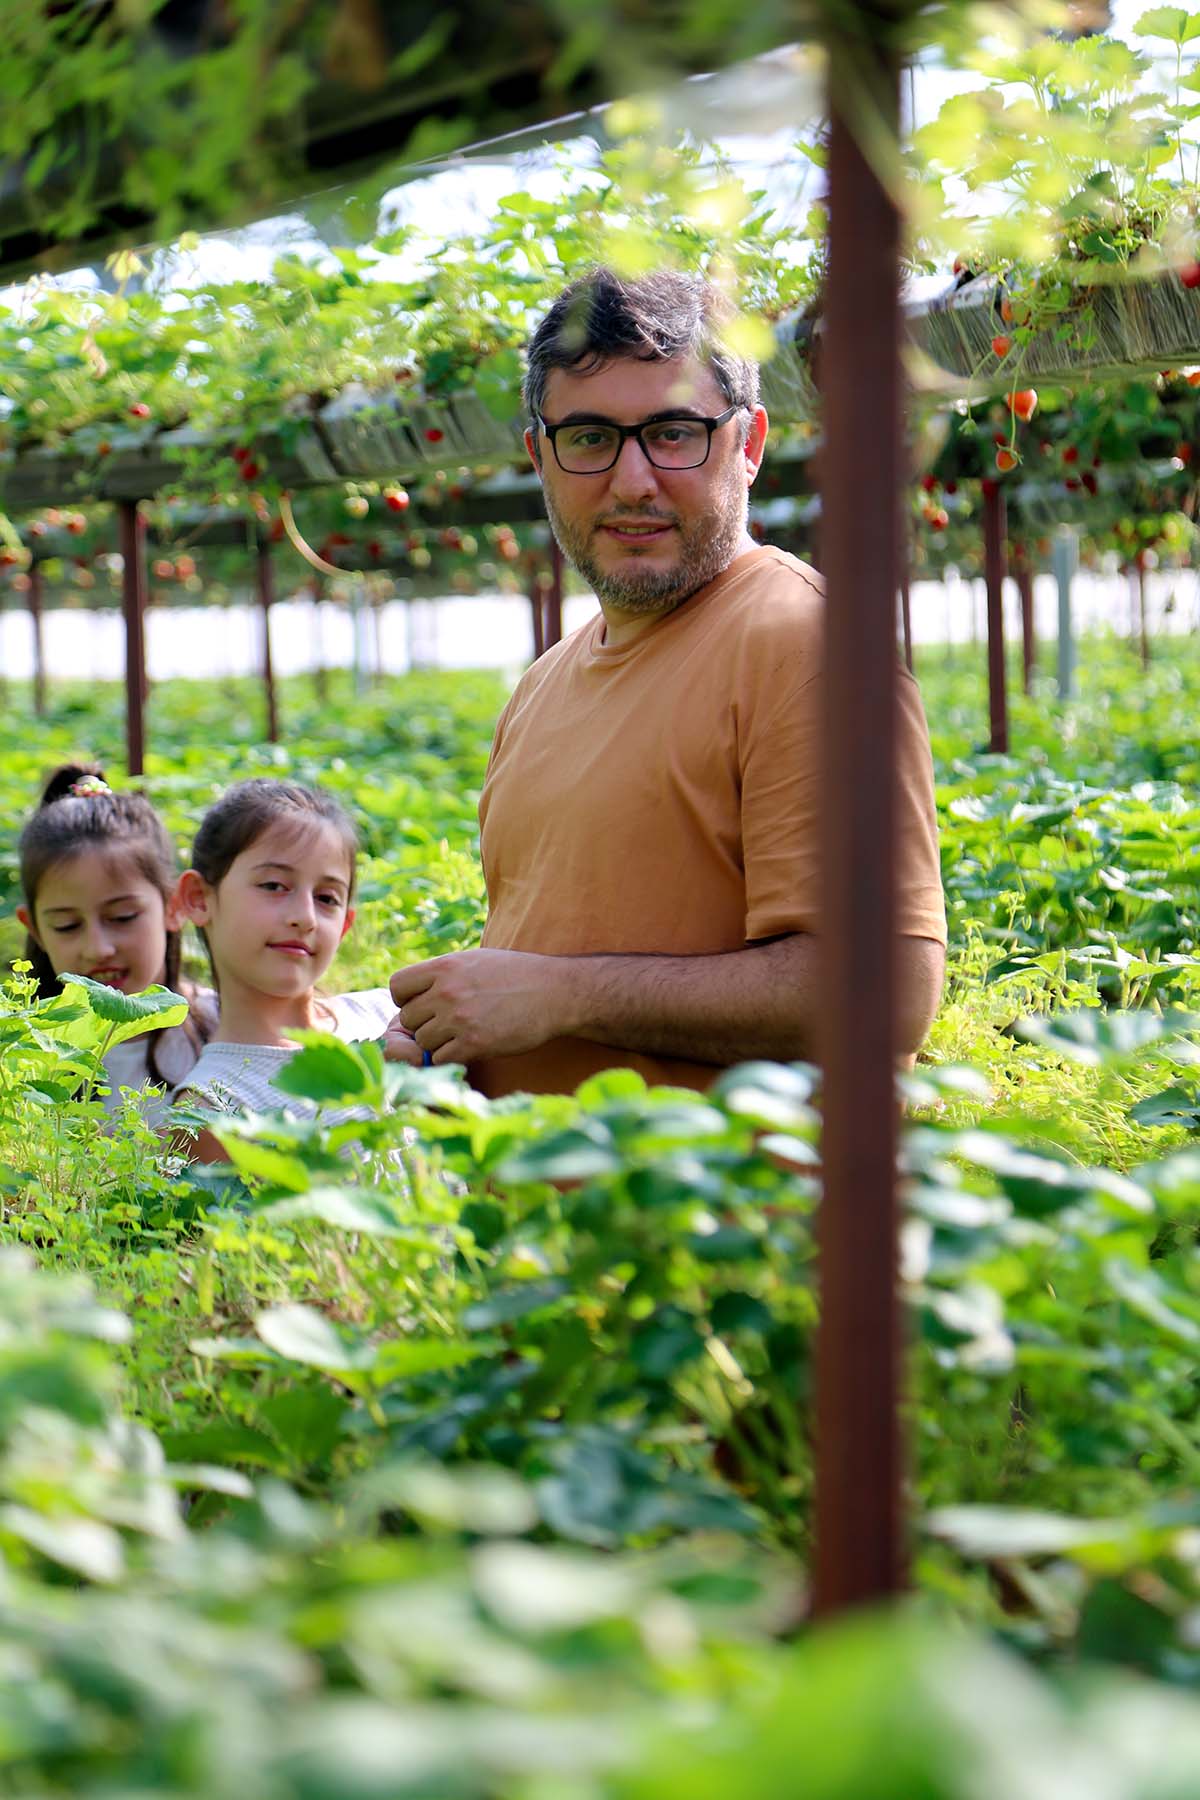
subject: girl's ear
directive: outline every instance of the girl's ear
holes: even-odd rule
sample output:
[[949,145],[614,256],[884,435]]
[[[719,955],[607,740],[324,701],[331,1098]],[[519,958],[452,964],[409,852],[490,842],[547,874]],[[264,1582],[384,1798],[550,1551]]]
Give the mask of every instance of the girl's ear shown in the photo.
[[17,918],[38,945],[43,948],[40,937],[36,929],[30,909],[23,905],[19,905],[15,910]]
[[195,869],[185,871],[180,877],[174,892],[166,906],[166,921],[168,929],[177,930],[186,919],[199,927],[209,922],[210,904],[210,890],[208,885]]
[[343,939],[353,924],[356,915],[354,908],[349,908],[344,919],[339,940]]

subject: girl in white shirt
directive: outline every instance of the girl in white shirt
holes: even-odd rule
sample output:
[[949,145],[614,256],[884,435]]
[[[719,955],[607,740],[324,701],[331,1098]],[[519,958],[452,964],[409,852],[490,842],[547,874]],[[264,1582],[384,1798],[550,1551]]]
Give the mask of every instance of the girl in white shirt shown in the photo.
[[183,1025],[144,1033],[113,1048],[102,1064],[110,1091],[100,1096],[109,1113],[121,1108],[121,1089],[151,1090],[142,1103],[143,1114],[156,1128],[164,1121],[169,1100],[162,1090],[174,1088],[188,1076],[216,1022],[215,994],[180,977],[180,930],[173,899],[178,873],[177,853],[168,832],[144,793],[112,790],[96,766],[73,764],[55,770],[19,841],[18,854],[24,902],[16,911],[27,932],[25,954],[43,998],[60,993],[62,973],[81,974],[131,995],[160,984],[188,999],[190,1012]]
[[[205,814],[195,840],[192,868],[181,877],[175,898],[181,914],[196,924],[207,947],[220,1000],[220,1024],[178,1094],[216,1111],[280,1111],[312,1116],[314,1104],[286,1096],[272,1086],[272,1079],[298,1047],[284,1034],[294,1029],[321,1028],[347,1041],[380,1037],[397,1012],[387,987],[330,997],[316,991],[352,921],[357,843],[353,823],[332,797],[292,782],[260,778],[237,783]],[[201,1131],[192,1154],[202,1161],[224,1160],[225,1152],[210,1132]],[[332,1121],[356,1115],[333,1108],[322,1115]]]

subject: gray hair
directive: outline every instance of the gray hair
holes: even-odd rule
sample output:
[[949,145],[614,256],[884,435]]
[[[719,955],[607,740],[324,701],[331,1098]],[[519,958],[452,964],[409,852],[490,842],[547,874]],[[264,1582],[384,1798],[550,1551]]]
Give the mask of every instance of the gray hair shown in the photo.
[[759,402],[759,375],[757,363],[728,351],[721,342],[723,330],[737,313],[722,291],[700,275],[666,270],[630,280],[605,267],[596,267],[561,291],[529,342],[524,390],[525,403],[535,430],[543,408],[548,375],[552,369],[580,369],[585,373],[618,356],[659,362],[692,356],[708,365],[729,404],[751,412]]

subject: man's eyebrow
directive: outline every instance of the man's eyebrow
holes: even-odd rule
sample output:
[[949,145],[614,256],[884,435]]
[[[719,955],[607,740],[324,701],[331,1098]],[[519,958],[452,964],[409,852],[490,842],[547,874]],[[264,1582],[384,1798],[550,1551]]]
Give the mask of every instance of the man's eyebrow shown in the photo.
[[[695,408],[683,404],[660,410],[635,422],[639,426],[675,419],[703,420],[709,416]],[[588,411],[573,411],[557,422],[559,426],[572,424],[591,423],[612,426],[619,425],[617,421],[608,416]]]

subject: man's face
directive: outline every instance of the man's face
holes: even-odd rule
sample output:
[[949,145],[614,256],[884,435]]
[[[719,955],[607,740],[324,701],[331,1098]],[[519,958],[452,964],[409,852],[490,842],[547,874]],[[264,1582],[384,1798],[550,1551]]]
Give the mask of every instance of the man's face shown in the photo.
[[[668,613],[725,569],[745,544],[747,491],[760,462],[767,417],[759,408],[745,440],[745,414],[736,415],[714,431],[707,462],[687,470],[663,470],[651,464],[636,440],[627,438],[612,469],[600,474],[571,474],[559,468],[551,444],[541,431],[525,440],[540,469],[547,512],[560,547],[609,611],[645,618]],[[621,356],[584,373],[556,368],[548,377],[542,414],[550,426],[581,417],[629,425],[669,413],[715,418],[729,405],[710,368],[693,358],[654,362]]]

